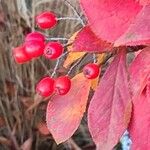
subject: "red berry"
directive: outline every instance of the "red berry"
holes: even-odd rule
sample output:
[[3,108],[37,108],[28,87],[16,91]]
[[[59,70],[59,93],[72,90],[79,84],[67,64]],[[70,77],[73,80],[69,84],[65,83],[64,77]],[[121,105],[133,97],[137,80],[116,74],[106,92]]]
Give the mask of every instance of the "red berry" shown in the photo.
[[39,41],[44,42],[45,40],[45,39],[44,35],[38,32],[32,32],[28,34],[27,35],[25,38],[25,42],[34,41]]
[[89,63],[91,64],[87,64],[83,69],[83,72],[86,78],[91,79],[92,79],[96,78],[99,74],[100,70],[99,71],[99,66],[97,64]]
[[64,76],[60,77],[56,79],[54,84],[54,88],[57,94],[62,95],[64,95],[68,93],[71,87],[71,81],[68,76]]
[[46,11],[47,12],[40,13],[40,14],[36,16],[36,24],[42,29],[48,29],[56,25],[57,21],[57,19],[55,15],[54,14],[54,13]]
[[39,57],[39,56],[43,55],[44,49],[44,45],[45,47],[44,42],[38,41],[29,41],[25,43],[25,50],[29,57],[31,58],[35,57]]
[[13,49],[13,56],[16,62],[20,64],[24,63],[32,59],[29,57],[28,56],[25,50],[25,49],[24,45],[22,45]]
[[58,42],[51,42],[47,43],[44,49],[44,56],[49,59],[55,59],[59,57],[63,52],[63,46]]
[[48,97],[49,96],[53,93],[54,89],[54,80],[52,78],[48,77],[44,77],[41,81],[40,80],[36,87],[36,92],[40,95],[44,97]]

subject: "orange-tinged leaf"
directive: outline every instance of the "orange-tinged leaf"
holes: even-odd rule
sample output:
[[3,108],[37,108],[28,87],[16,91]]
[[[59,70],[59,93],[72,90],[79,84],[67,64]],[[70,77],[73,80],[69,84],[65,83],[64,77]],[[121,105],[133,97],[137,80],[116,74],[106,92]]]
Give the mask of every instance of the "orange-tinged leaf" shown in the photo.
[[79,74],[72,79],[72,85],[70,91],[66,95],[62,96],[57,95],[53,97],[51,101],[50,100],[47,107],[46,118],[47,126],[50,132],[53,136],[55,140],[57,143],[58,144],[65,141],[71,137],[78,127],[85,111],[88,98],[88,96],[90,88],[90,81],[84,77],[82,73],[80,74]]
[[99,76],[96,78],[91,80],[91,88],[94,90],[97,88],[99,80]]
[[68,45],[71,44],[71,45],[67,47],[68,51],[71,51],[72,47],[72,43],[75,39],[77,35],[79,32],[80,31],[76,31],[70,38],[68,41],[67,45],[68,43]]
[[132,149],[139,150],[149,150],[150,146],[150,142],[149,140],[150,134],[149,130],[150,132],[150,48],[145,48],[135,59],[132,63],[130,67],[130,76],[132,93],[133,97],[132,96],[133,102],[133,109],[131,122],[129,128],[131,138],[132,142]]
[[146,45],[150,44],[150,14],[149,16],[150,12],[150,5],[148,5],[144,7],[143,8],[137,16],[136,18],[125,33],[115,42],[115,46],[124,45],[128,45],[132,46],[137,45],[148,44]]
[[97,60],[96,64],[100,65],[104,60],[106,56],[106,54],[104,53],[100,54],[97,54]]
[[127,30],[129,26],[132,22],[135,17],[140,11],[142,7],[136,0],[80,0],[81,4],[82,7],[89,22],[89,24],[92,29],[92,30],[100,39],[108,41],[113,43],[115,41]]
[[89,26],[85,26],[85,27],[80,30],[82,31],[79,31],[73,43],[73,47],[72,47],[71,51],[77,51],[75,52],[79,51],[92,52],[97,52],[101,53],[109,51],[113,50],[112,49],[112,45],[109,43],[100,39],[101,38],[97,38],[97,37],[92,31]]
[[124,50],[120,50],[119,53],[108,68],[102,78],[100,83],[95,92],[90,104],[88,111],[88,123],[89,129],[93,139],[97,146],[97,150],[111,150],[118,142],[120,138],[126,129],[128,125],[130,119],[131,107],[131,103],[130,94],[128,86],[128,75],[126,69],[126,55]]
[[67,57],[65,61],[63,66],[66,68],[74,62],[85,55],[87,53],[83,52],[70,52]]
[[72,51],[73,47],[72,45],[76,37],[79,32],[80,31],[76,31],[70,38],[71,39],[69,39],[67,44],[68,44],[67,50],[70,51]]
[[71,42],[72,43],[73,43],[79,31],[78,31],[74,33],[68,41],[68,44],[71,44],[71,45],[68,46],[67,49],[69,52],[69,53],[65,61],[63,66],[66,68],[74,62],[85,55],[85,52],[72,52],[73,47],[72,46]]

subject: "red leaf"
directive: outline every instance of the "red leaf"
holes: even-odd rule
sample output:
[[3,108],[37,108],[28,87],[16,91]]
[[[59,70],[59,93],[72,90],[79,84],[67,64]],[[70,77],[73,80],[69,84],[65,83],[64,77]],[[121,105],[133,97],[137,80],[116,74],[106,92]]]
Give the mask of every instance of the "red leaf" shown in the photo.
[[137,55],[137,56],[130,66],[129,70],[130,74],[130,80],[132,93],[133,97],[138,97],[142,92],[145,86],[147,81],[146,80],[148,76],[150,73],[150,48],[148,47],[144,49]]
[[111,150],[115,146],[126,129],[130,118],[131,108],[131,106],[130,95],[128,87],[128,76],[126,70],[126,55],[124,50],[120,50],[119,54],[118,54],[109,67],[103,76],[99,85],[91,101],[88,112],[88,123],[90,132],[98,148],[98,150]]
[[113,43],[116,40],[127,30],[132,21],[141,9],[143,7],[139,5],[139,3],[134,0],[80,0],[82,7],[85,12],[86,17],[87,16],[90,26],[96,35],[100,38],[108,41]]
[[146,44],[150,44],[150,14],[149,16],[150,12],[150,5],[148,5],[144,7],[143,8],[141,11],[137,16],[135,20],[134,22],[133,20],[133,24],[131,24],[127,31],[115,42],[115,46],[124,45],[130,45],[130,46]]
[[82,118],[84,112],[85,112],[88,96],[90,88],[90,81],[87,79],[81,74],[78,74],[72,81],[72,85],[71,89],[67,95],[61,96],[56,96],[51,100],[53,101],[49,101],[47,108],[46,116],[47,126],[50,132],[53,136],[55,140],[57,143],[58,144],[65,141],[69,138],[71,137],[78,127]]
[[132,142],[132,149],[139,150],[149,150],[150,146],[150,142],[149,140],[150,134],[149,130],[150,132],[150,48],[145,48],[135,59],[132,63],[130,68],[131,80],[133,100],[133,112],[131,122],[129,128],[130,133]]
[[83,28],[77,35],[74,42],[73,43],[73,51],[80,51],[95,52],[103,52],[110,51],[112,50],[112,46],[111,44],[106,42],[107,41],[102,41],[101,39],[97,38],[97,36],[91,31],[90,27],[87,26]]
[[[133,150],[149,150],[150,146],[149,138],[150,136],[150,103],[150,95],[147,94],[144,91],[137,100],[136,98],[136,104],[134,104],[132,117],[130,126],[129,127],[130,134],[132,142],[132,146],[131,146]],[[149,85],[149,94],[150,94],[150,83]],[[148,84],[146,88],[145,90],[148,90]]]

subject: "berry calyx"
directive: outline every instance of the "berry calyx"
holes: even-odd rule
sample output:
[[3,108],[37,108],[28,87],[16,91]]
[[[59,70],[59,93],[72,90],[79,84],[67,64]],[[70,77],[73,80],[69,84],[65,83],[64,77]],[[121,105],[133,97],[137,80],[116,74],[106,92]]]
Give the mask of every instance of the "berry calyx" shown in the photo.
[[71,87],[71,81],[69,77],[67,76],[62,76],[60,77],[55,80],[54,87],[56,93],[60,95],[64,95],[68,93]]
[[36,19],[36,23],[39,27],[39,28],[43,29],[47,29],[51,28],[55,26],[57,22],[57,19],[55,15],[54,14],[54,13],[46,11],[47,12],[39,13],[41,14],[37,15],[35,21]]
[[55,59],[59,57],[63,52],[63,46],[58,42],[51,42],[47,43],[44,49],[44,56],[49,59]]
[[48,97],[49,96],[53,93],[54,89],[54,80],[52,78],[48,77],[45,77],[41,80],[40,80],[36,87],[36,92],[40,95],[44,97]]
[[20,45],[22,46],[19,46],[13,49],[13,56],[16,62],[20,64],[24,63],[32,59],[27,55],[27,54],[25,50],[25,49],[24,45]]
[[44,42],[38,41],[29,41],[25,43],[25,50],[29,57],[31,58],[38,57],[42,55],[43,55],[45,44],[44,46]]
[[39,41],[44,42],[45,40],[45,39],[44,35],[38,32],[32,32],[28,34],[27,34],[25,38],[25,42],[34,41]]
[[100,70],[98,65],[93,63],[89,63],[91,64],[86,64],[88,65],[84,66],[83,71],[84,76],[89,79],[93,79],[97,77],[99,74]]

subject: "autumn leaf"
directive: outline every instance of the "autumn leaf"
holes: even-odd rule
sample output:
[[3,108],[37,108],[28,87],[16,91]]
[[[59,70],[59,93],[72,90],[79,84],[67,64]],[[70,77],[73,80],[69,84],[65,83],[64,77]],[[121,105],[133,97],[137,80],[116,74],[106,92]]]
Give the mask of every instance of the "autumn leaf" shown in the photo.
[[145,89],[138,99],[136,99],[136,103],[133,104],[133,110],[131,122],[129,128],[130,136],[132,141],[132,145],[131,146],[133,150],[148,150],[150,148],[150,144],[149,140],[150,132],[149,120],[150,116],[150,84],[148,84],[145,88]]
[[80,31],[77,31],[74,33],[73,34],[68,41],[68,43],[67,43],[69,46],[67,48],[68,51],[71,51],[72,47],[72,43],[73,43],[76,37],[79,32]]
[[99,76],[96,78],[91,80],[91,88],[95,91],[98,85],[99,80]]
[[150,140],[149,142],[150,132],[149,120],[150,118],[150,48],[145,48],[141,53],[140,52],[132,63],[130,67],[130,76],[132,93],[133,105],[133,110],[131,122],[129,128],[131,138],[132,142],[132,149],[139,150],[148,150],[150,147]]
[[130,74],[130,81],[132,93],[133,97],[138,97],[142,92],[145,86],[147,81],[146,80],[150,73],[150,48],[148,47],[144,49],[137,55],[137,56],[130,66],[129,70]]
[[128,84],[128,75],[126,69],[126,55],[124,50],[120,50],[119,54],[116,57],[108,68],[103,76],[99,85],[95,92],[90,104],[88,111],[88,123],[89,129],[93,139],[97,146],[97,150],[111,150],[118,142],[120,138],[126,129],[128,125],[129,119],[130,121],[131,106],[131,102]]
[[[69,52],[69,53],[65,61],[64,60],[64,65],[62,65],[66,68],[74,62],[85,55],[87,53],[85,52],[71,52],[73,51],[73,47],[72,44],[74,41],[76,37],[79,32],[80,31],[78,31],[74,33],[68,41],[68,43],[69,47],[68,45],[67,49]],[[70,43],[72,45],[69,45]]]
[[111,44],[106,42],[107,41],[102,41],[101,39],[97,38],[97,37],[91,30],[89,26],[85,26],[87,27],[82,28],[80,32],[76,35],[75,41],[73,42],[73,46],[71,51],[78,52],[76,51],[92,52],[97,52],[101,53],[105,52],[110,51],[112,50],[112,46]]
[[80,58],[81,58],[87,53],[83,52],[70,52],[67,57],[65,61],[64,60],[64,65],[62,65],[66,68],[74,62]]
[[46,118],[47,126],[50,132],[53,136],[58,145],[60,143],[61,143],[65,141],[71,137],[78,127],[80,123],[84,113],[86,109],[87,99],[88,101],[88,96],[90,88],[90,81],[83,76],[83,74],[79,74],[73,78],[72,81],[72,86],[70,90],[67,94],[63,96],[59,96],[59,95],[53,97],[52,100],[50,100],[47,107]]
[[82,7],[88,20],[88,22],[92,30],[100,39],[105,40],[112,43],[118,39],[128,28],[129,27],[133,20],[140,11],[142,7],[137,1],[133,0],[80,0],[81,6]]
[[150,14],[149,16],[150,12],[150,5],[148,5],[144,7],[143,8],[140,13],[139,13],[134,21],[133,21],[134,23],[130,25],[130,26],[126,32],[116,41],[114,45],[116,46],[123,45],[130,45],[130,46],[150,44]]

